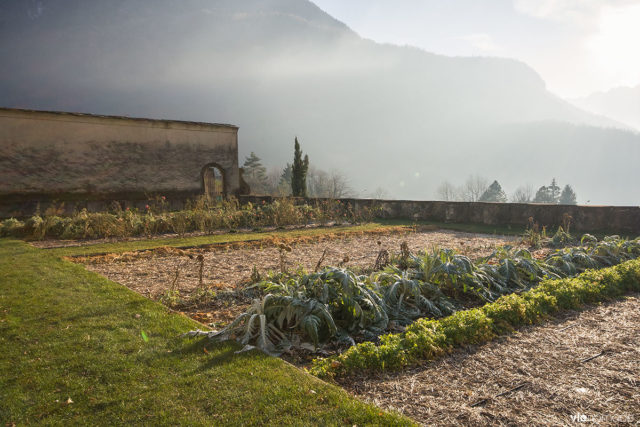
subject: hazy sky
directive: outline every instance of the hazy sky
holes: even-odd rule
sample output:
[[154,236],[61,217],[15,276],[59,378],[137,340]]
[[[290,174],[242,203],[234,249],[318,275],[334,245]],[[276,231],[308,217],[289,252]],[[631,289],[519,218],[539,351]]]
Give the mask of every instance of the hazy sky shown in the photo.
[[517,58],[532,66],[543,78],[552,92],[567,98],[584,96],[596,91],[602,91],[618,86],[634,86],[640,83],[640,0],[354,0],[312,0],[321,8],[348,25],[362,36],[380,42],[417,46],[431,52],[454,56],[497,56]]

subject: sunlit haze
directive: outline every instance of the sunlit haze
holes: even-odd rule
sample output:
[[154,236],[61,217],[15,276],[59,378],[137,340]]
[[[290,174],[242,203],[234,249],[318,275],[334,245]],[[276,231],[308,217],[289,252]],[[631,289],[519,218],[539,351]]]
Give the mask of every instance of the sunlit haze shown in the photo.
[[344,22],[362,36],[380,42],[416,46],[431,52],[455,56],[498,56],[519,59],[531,66],[541,75],[550,91],[567,98],[580,97],[619,86],[631,86],[640,84],[640,51],[637,44],[640,39],[640,0],[493,0],[479,2],[475,0],[349,0],[316,0],[316,5]]
[[[528,200],[555,179],[560,186],[572,186],[578,203],[637,206],[639,200],[640,114],[640,0],[154,0],[28,0],[0,0],[0,107],[234,124],[239,127],[239,162],[254,153],[269,172],[269,191],[262,180],[252,187],[265,194],[275,193],[292,155],[293,140],[297,137],[310,162],[310,174],[328,184],[330,175],[343,181],[341,194],[421,200],[453,196],[440,190],[464,186],[470,178],[487,185],[497,181],[512,201],[517,192]],[[3,184],[18,186],[16,176],[31,180],[38,189],[41,183],[79,185],[99,185],[124,177],[107,161],[101,173],[81,173],[50,161],[52,151],[39,149],[37,159],[0,143],[0,194]],[[1,176],[16,167],[37,172]]]

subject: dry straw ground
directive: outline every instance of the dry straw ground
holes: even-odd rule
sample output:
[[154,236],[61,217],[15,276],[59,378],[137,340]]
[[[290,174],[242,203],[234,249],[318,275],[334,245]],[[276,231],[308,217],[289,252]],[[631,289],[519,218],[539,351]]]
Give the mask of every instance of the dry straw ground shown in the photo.
[[640,421],[640,295],[636,294],[624,300],[594,307],[580,313],[567,313],[546,325],[527,328],[514,335],[491,342],[478,348],[469,348],[444,359],[409,371],[377,377],[365,377],[346,379],[342,385],[354,394],[384,408],[393,408],[425,425],[576,425],[576,419],[600,425],[637,425]]
[[[203,249],[185,251],[167,248],[141,253],[132,253],[84,258],[80,261],[87,263],[87,268],[150,298],[158,299],[169,289],[178,271],[177,289],[186,296],[195,291],[199,284],[199,267],[198,254],[204,255],[204,286],[217,290],[233,290],[249,280],[254,267],[263,275],[268,271],[278,271],[280,267],[280,254],[275,241],[252,244],[236,243]],[[380,248],[385,248],[391,252],[398,252],[402,242],[406,241],[413,252],[435,247],[452,248],[473,258],[489,255],[497,246],[508,244],[518,244],[520,239],[516,237],[497,236],[448,231],[425,231],[427,232],[364,233],[360,235],[332,236],[323,238],[301,239],[288,242],[293,251],[286,253],[286,265],[289,270],[301,267],[312,271],[326,249],[326,255],[322,265],[357,267],[365,269],[372,268]],[[241,299],[212,301],[208,307],[195,307],[186,313],[205,323],[231,320],[245,309],[250,300]]]

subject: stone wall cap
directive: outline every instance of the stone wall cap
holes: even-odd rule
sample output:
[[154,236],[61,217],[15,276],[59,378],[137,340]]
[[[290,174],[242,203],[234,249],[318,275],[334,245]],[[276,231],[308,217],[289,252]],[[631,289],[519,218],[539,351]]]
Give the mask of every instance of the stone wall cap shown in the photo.
[[3,112],[27,113],[49,115],[57,115],[63,117],[92,118],[109,119],[113,119],[140,122],[148,122],[157,123],[191,125],[221,128],[227,128],[237,130],[238,126],[227,124],[190,121],[146,118],[110,115],[104,115],[85,113],[58,111],[36,110],[28,109],[10,108],[0,107],[0,114]]

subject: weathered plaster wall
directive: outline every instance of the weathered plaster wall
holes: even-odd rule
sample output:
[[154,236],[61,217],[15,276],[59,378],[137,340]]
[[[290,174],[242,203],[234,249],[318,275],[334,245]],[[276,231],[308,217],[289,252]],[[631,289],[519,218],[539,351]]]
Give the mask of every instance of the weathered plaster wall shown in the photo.
[[0,196],[46,194],[49,198],[68,199],[73,195],[84,194],[88,197],[113,193],[135,193],[202,192],[202,167],[213,162],[225,170],[225,193],[234,195],[239,187],[237,126],[200,123],[143,119],[7,109],[0,109]]
[[46,214],[71,215],[75,212],[85,209],[90,212],[104,212],[129,208],[144,211],[146,206],[158,204],[160,197],[165,196],[165,208],[171,210],[183,210],[189,201],[193,202],[203,195],[199,189],[195,191],[186,191],[138,192],[81,193],[48,194],[44,193],[14,194],[0,195],[0,219],[9,218],[27,218],[37,213]]

